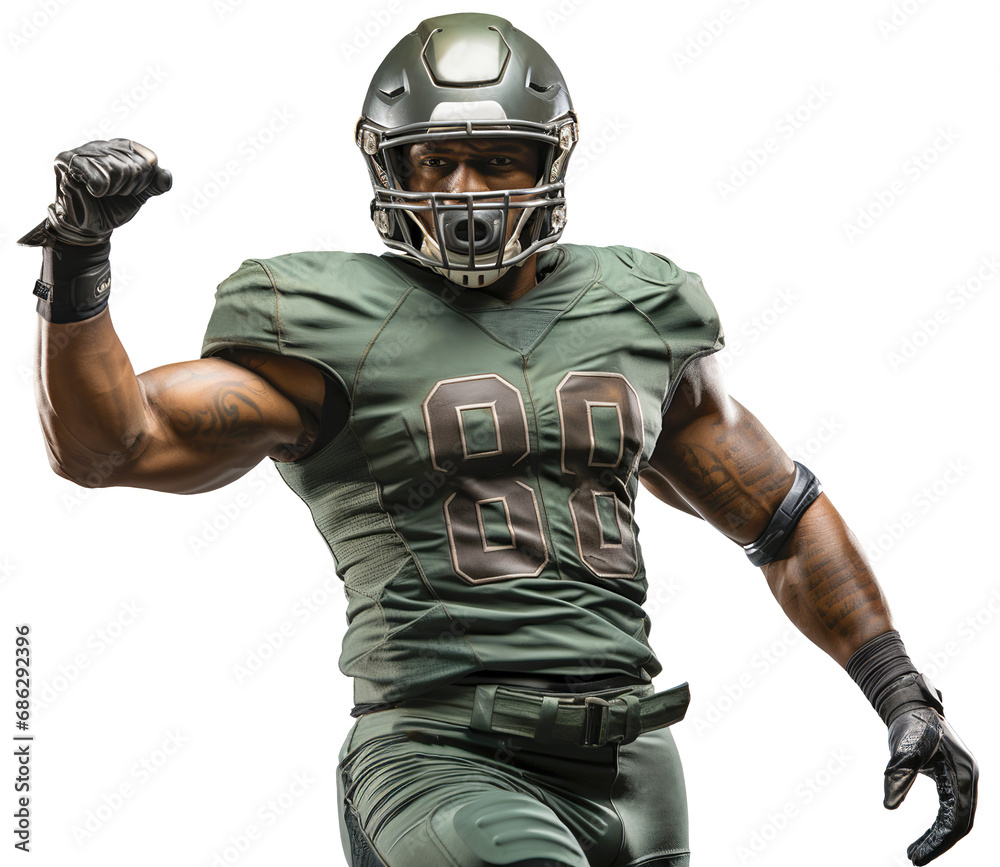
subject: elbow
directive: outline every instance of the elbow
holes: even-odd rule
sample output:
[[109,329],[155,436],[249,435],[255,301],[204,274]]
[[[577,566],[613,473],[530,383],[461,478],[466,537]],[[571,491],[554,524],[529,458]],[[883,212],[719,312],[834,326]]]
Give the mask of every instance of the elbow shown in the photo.
[[55,461],[50,461],[50,466],[55,474],[82,487],[91,488],[111,487],[121,483],[115,475],[113,471],[109,470],[111,463],[110,458],[105,462],[95,462],[91,465],[84,467],[77,465],[69,465]]
[[[51,412],[42,412],[40,418],[43,439],[50,468],[56,475],[83,487],[92,488],[110,487],[128,484],[124,479],[130,473],[135,462],[151,443],[151,439],[143,430],[129,430],[119,436],[106,435],[85,427],[81,433],[74,433]],[[88,443],[81,442],[78,436],[86,436]]]
[[57,460],[50,459],[49,464],[52,471],[58,476],[68,481],[76,483],[76,480],[71,470],[63,466]]
[[105,488],[125,484],[124,479],[130,461],[127,453],[117,451],[107,455],[91,454],[63,455],[48,445],[49,466],[55,474],[82,487],[91,488]]

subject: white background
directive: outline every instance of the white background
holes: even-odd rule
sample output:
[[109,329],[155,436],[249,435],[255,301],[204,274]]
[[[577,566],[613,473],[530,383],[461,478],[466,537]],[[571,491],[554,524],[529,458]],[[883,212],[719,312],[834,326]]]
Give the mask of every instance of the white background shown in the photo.
[[[187,497],[126,489],[84,490],[52,474],[47,463],[30,387],[39,253],[13,246],[53,198],[52,156],[94,138],[130,137],[155,149],[175,187],[114,235],[112,316],[137,371],[197,357],[217,283],[247,258],[320,248],[382,252],[367,212],[371,189],[351,136],[364,92],[381,57],[423,17],[487,4],[204,0],[152,6],[108,0],[14,0],[0,17],[4,188],[0,235],[8,321],[2,359],[4,483],[0,545],[0,644],[12,670],[14,623],[31,623],[34,653],[33,853],[15,854],[5,818],[0,862],[45,865],[208,865],[253,823],[262,835],[231,864],[342,864],[335,780],[337,753],[350,725],[351,685],[335,666],[345,623],[342,588],[304,505],[283,485],[269,461],[222,491]],[[998,8],[985,0],[811,3],[743,0],[665,4],[513,0],[502,7],[507,18],[545,45],[566,74],[581,120],[582,142],[570,171],[568,242],[630,245],[658,250],[702,275],[727,328],[726,370],[731,393],[755,413],[791,454],[809,465],[868,551],[912,657],[943,691],[949,718],[982,764],[983,782],[977,828],[941,865],[982,865],[997,853],[995,684],[1000,588],[995,561],[995,331],[999,275],[982,264],[998,254]],[[937,811],[932,783],[922,777],[896,814],[881,808],[886,731],[857,688],[833,661],[796,634],[741,551],[703,523],[657,504],[643,490],[638,511],[649,577],[653,643],[665,667],[659,688],[688,679],[694,698],[686,721],[675,728],[688,779],[694,864],[895,867]],[[295,632],[262,668],[241,683],[235,671],[286,620]],[[258,813],[289,790],[297,773],[310,782],[272,824]],[[13,733],[12,672],[0,678],[3,731]],[[12,762],[0,777],[0,813],[13,812]]]

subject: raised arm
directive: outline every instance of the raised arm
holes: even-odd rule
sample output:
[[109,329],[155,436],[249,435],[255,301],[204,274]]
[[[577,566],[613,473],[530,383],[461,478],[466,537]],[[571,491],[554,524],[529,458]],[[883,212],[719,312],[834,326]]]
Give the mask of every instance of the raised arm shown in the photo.
[[265,352],[232,352],[228,358],[210,358],[167,365],[137,376],[112,324],[108,304],[111,289],[110,240],[113,230],[132,219],[145,201],[170,189],[171,177],[151,150],[129,139],[93,142],[59,154],[53,162],[57,181],[56,197],[45,220],[18,242],[43,249],[42,273],[35,287],[39,320],[35,359],[36,401],[52,467],[58,474],[88,487],[123,485],[180,493],[206,491],[232,482],[267,456],[286,462],[304,456],[317,436],[325,389],[323,374],[307,363]]
[[[891,621],[888,606],[858,541],[825,494],[821,493],[799,513],[798,522],[781,537],[784,541],[761,567],[771,591],[784,611],[803,634],[848,670],[887,725],[891,758],[885,770],[885,807],[892,809],[900,805],[919,772],[934,778],[941,805],[936,821],[907,851],[914,865],[923,865],[939,856],[971,830],[976,808],[978,766],[944,717],[940,696],[912,664]],[[761,539],[773,535],[772,520],[797,478],[795,464],[753,414],[727,394],[717,360],[709,355],[690,364],[665,414],[662,430],[642,480],[661,500],[695,512],[739,545],[768,549]]]
[[86,487],[131,486],[176,493],[196,493],[222,487],[243,475],[268,456],[283,462],[304,456],[318,433],[325,385],[321,371],[304,362],[261,352],[238,351],[227,356],[174,363],[136,375],[106,310],[87,321],[60,325],[39,320],[36,349],[36,400],[51,466],[60,475]]

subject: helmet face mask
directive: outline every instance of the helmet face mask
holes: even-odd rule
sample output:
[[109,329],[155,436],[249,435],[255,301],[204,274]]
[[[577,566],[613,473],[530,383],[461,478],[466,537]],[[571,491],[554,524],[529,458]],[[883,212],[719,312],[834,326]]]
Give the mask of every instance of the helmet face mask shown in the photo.
[[[372,218],[385,244],[463,286],[485,286],[559,240],[566,218],[564,191],[566,167],[578,136],[576,120],[562,76],[543,49],[504,20],[491,15],[457,14],[426,20],[389,53],[372,81],[356,131],[356,143],[364,155],[373,186]],[[538,170],[534,185],[510,189],[429,192],[408,190],[409,149],[412,144],[505,140],[536,143],[539,149]]]

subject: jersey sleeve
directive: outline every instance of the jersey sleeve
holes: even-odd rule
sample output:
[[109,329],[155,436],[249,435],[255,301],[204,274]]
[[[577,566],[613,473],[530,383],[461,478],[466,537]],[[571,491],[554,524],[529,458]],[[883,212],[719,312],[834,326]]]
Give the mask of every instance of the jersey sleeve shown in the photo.
[[216,289],[215,304],[202,342],[201,357],[209,357],[229,348],[254,348],[282,354],[277,303],[277,291],[264,267],[259,261],[250,259],[243,262],[238,270],[224,280]]
[[667,349],[669,361],[669,382],[662,406],[663,411],[668,406],[674,390],[688,364],[695,359],[718,351],[725,346],[724,332],[718,312],[699,275],[681,268],[665,256],[635,249],[618,247],[614,249],[617,257],[629,267],[633,281],[633,301],[658,332]]
[[293,255],[269,260],[248,259],[217,287],[214,306],[202,343],[201,358],[217,355],[231,348],[259,349],[308,362],[318,368],[346,399],[349,394],[338,359],[332,358],[321,336],[336,329],[337,307],[312,288],[309,280],[315,283],[313,262],[299,263]]
[[315,312],[311,309],[300,312],[296,303],[289,304],[287,291],[283,304],[281,291],[273,269],[268,267],[269,260],[248,259],[217,287],[214,307],[204,335],[201,351],[201,358],[220,355],[231,349],[256,349],[308,362],[320,370],[327,384],[321,415],[321,428],[311,455],[318,451],[342,429],[350,404],[349,392],[336,363],[309,335],[319,330],[310,318]]

